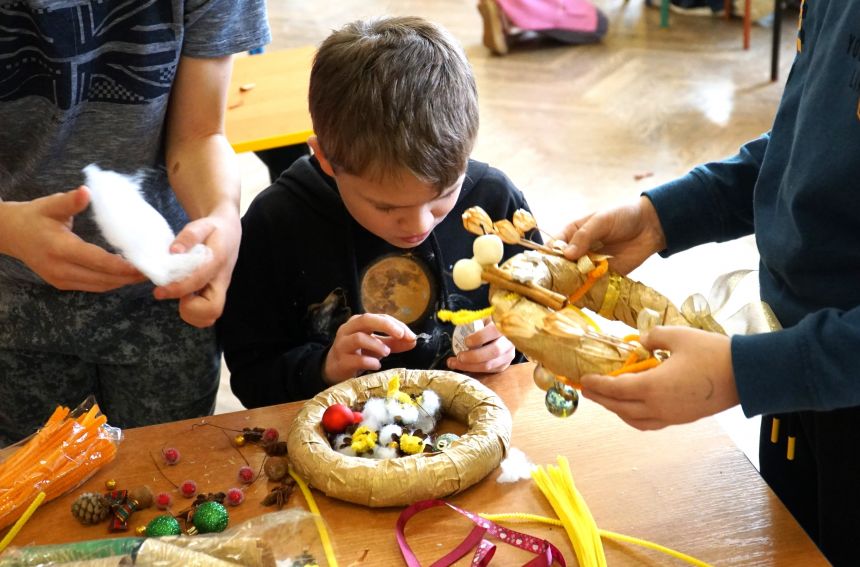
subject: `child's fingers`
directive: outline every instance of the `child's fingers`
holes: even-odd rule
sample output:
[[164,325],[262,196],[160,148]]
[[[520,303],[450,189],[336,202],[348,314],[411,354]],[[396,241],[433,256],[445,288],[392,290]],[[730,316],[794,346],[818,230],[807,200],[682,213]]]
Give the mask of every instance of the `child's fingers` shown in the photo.
[[409,338],[414,339],[415,335],[405,324],[391,316],[383,314],[374,314],[366,313],[351,317],[341,328],[346,332],[351,333],[361,332],[369,334],[377,334],[384,335],[398,339]]
[[358,352],[378,358],[382,358],[390,355],[390,348],[379,339],[365,333],[353,333],[340,336],[336,339],[333,348],[339,352],[350,353]]
[[465,344],[470,349],[474,349],[495,341],[502,336],[498,329],[494,324],[491,323],[481,329],[469,335],[465,339]]

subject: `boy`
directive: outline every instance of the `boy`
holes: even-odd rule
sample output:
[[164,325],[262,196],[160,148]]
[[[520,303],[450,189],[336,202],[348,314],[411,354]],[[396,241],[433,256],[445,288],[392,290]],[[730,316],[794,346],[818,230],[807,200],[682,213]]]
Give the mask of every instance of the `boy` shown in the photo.
[[771,132],[745,145],[734,159],[699,166],[685,177],[651,191],[634,204],[587,217],[568,226],[564,235],[571,243],[568,256],[575,258],[599,241],[619,271],[629,272],[655,251],[666,255],[709,241],[723,241],[754,232],[761,258],[759,279],[762,297],[773,309],[785,330],[757,335],[727,337],[688,329],[656,328],[642,341],[646,347],[670,350],[673,356],[654,370],[622,377],[589,376],[582,379],[584,395],[602,404],[640,430],[693,421],[740,403],[747,416],[766,414],[779,419],[762,419],[760,458],[762,475],[833,565],[857,565],[856,537],[860,523],[860,380],[860,232],[860,195],[855,184],[860,175],[860,46],[860,3],[829,0],[807,0],[802,6],[796,58]]
[[[235,394],[248,408],[311,397],[330,385],[369,371],[392,367],[447,368],[469,372],[498,372],[509,366],[515,354],[514,346],[491,324],[467,337],[468,350],[451,356],[451,325],[443,325],[434,318],[438,309],[475,309],[488,306],[486,288],[463,294],[454,287],[450,272],[455,261],[472,256],[472,237],[463,229],[461,215],[470,206],[481,205],[493,220],[510,219],[515,209],[528,207],[523,197],[499,171],[468,159],[479,127],[476,86],[465,55],[446,32],[419,18],[393,18],[351,23],[325,39],[316,56],[310,79],[309,103],[315,134],[308,140],[315,155],[300,159],[254,201],[243,219],[243,239],[224,314],[218,325]],[[520,250],[506,246],[507,257]]]

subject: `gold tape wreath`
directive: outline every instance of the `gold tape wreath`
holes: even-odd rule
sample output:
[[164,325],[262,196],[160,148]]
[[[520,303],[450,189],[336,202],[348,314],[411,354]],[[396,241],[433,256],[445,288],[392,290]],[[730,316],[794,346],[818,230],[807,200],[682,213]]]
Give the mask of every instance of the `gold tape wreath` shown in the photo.
[[[354,378],[331,387],[307,402],[295,419],[288,434],[290,460],[295,470],[313,486],[328,496],[371,507],[404,506],[420,500],[444,497],[464,490],[482,479],[499,465],[510,444],[512,424],[511,414],[499,396],[475,379],[451,371],[392,369]],[[385,397],[389,380],[396,374],[400,376],[401,391],[415,394],[431,389],[440,397],[442,415],[466,425],[469,430],[443,452],[421,454],[382,460],[346,456],[332,449],[321,426],[322,415],[330,405],[338,403],[353,406],[372,397]]]

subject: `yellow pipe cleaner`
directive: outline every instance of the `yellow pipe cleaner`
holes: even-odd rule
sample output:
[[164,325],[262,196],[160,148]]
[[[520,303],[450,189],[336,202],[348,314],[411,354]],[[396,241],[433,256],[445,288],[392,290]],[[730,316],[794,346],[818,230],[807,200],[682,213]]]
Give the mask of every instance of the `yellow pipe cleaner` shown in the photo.
[[464,309],[456,311],[444,310],[438,311],[437,316],[442,322],[451,322],[455,325],[462,325],[486,318],[492,314],[494,310],[494,305],[480,310],[468,310]]
[[598,528],[583,498],[574,484],[567,459],[557,456],[559,467],[536,467],[532,472],[533,478],[552,506],[559,518],[555,519],[534,514],[519,513],[505,514],[478,514],[484,518],[492,521],[537,522],[564,527],[570,539],[580,567],[602,567],[607,565],[601,539],[609,539],[632,544],[658,551],[697,567],[711,567],[709,564],[686,554],[652,542]]
[[291,477],[293,478],[300,489],[308,505],[309,510],[314,516],[315,522],[329,567],[338,567],[338,565],[329,534],[318,507],[312,494],[308,486],[301,477],[300,478],[291,467],[288,471]]

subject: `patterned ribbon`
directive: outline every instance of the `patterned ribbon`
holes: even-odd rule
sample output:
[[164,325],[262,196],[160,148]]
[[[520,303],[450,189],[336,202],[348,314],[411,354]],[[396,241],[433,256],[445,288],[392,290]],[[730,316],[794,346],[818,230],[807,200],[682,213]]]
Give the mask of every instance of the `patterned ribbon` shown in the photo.
[[128,530],[128,520],[132,513],[136,510],[138,503],[136,500],[128,498],[128,490],[114,490],[105,494],[105,497],[109,503],[110,507],[113,512],[113,516],[109,524],[109,531],[124,531]]
[[443,500],[432,499],[418,502],[403,510],[396,523],[396,537],[403,557],[408,567],[422,567],[406,541],[404,531],[407,521],[420,512],[431,508],[445,506],[469,519],[476,525],[463,541],[452,551],[433,563],[430,567],[448,567],[464,556],[472,549],[476,547],[471,564],[476,567],[484,567],[489,564],[496,551],[496,545],[483,537],[487,534],[505,543],[537,555],[534,559],[526,563],[523,567],[549,567],[555,563],[563,567],[567,566],[562,554],[556,547],[547,541],[519,532],[505,528],[479,516],[461,509]]

